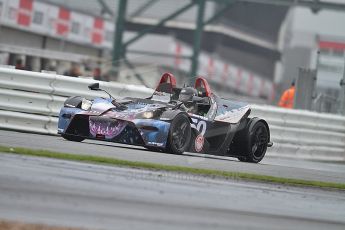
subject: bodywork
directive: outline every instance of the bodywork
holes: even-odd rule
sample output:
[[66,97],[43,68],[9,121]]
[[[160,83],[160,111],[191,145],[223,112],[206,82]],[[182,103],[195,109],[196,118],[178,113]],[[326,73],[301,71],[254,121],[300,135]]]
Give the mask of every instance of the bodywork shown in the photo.
[[157,91],[169,84],[172,88],[168,90],[170,94],[168,98],[165,88],[164,92],[149,98],[123,98],[122,101],[115,101],[110,98],[96,98],[91,101],[92,105],[86,110],[81,108],[84,99],[80,97],[73,97],[68,99],[59,114],[58,131],[59,134],[83,137],[89,139],[94,139],[133,145],[138,145],[146,147],[152,147],[164,150],[167,145],[170,127],[174,117],[181,113],[186,114],[190,119],[192,134],[189,152],[207,153],[217,155],[233,156],[237,157],[241,154],[235,151],[241,131],[245,130],[253,121],[248,118],[250,111],[249,104],[223,99],[212,93],[206,80],[199,77],[195,84],[196,88],[202,88],[204,98],[207,103],[200,105],[201,114],[194,114],[184,111],[176,106],[176,100],[181,89],[177,88],[175,79],[171,74],[167,73],[162,76],[162,78],[156,90]]
[[76,135],[91,139],[95,139],[134,145],[165,147],[168,133],[171,124],[167,121],[156,119],[145,118],[146,114],[159,112],[165,108],[165,104],[155,103],[154,101],[143,99],[132,99],[132,101],[126,104],[127,108],[126,110],[118,110],[115,105],[113,105],[111,99],[95,98],[89,111],[85,111],[79,108],[75,108],[63,107],[60,112],[58,127],[58,133],[63,134]]

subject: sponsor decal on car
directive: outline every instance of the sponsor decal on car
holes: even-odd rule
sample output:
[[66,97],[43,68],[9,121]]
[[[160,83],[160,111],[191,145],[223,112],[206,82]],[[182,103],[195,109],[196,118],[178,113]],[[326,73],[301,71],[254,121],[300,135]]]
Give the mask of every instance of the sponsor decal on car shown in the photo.
[[164,143],[151,142],[147,142],[148,146],[149,145],[160,147],[164,146]]
[[204,136],[199,134],[195,139],[195,148],[196,152],[201,152],[203,149],[204,143],[205,139],[204,141]]
[[168,118],[161,117],[160,120],[165,121],[171,120],[172,119]]

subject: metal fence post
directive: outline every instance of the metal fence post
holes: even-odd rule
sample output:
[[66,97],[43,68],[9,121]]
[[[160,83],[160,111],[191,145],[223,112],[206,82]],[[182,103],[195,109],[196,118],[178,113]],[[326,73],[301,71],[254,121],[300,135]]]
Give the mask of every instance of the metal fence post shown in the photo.
[[125,21],[126,12],[127,4],[127,0],[120,0],[118,4],[120,4],[118,6],[117,19],[115,25],[115,34],[113,43],[112,62],[112,70],[114,73],[117,78],[118,76],[119,68],[120,64],[119,62],[122,57],[124,56],[125,48],[122,44],[124,27]]
[[197,75],[198,67],[198,59],[200,51],[201,42],[201,38],[203,30],[203,21],[205,9],[205,0],[201,0],[197,1],[198,10],[197,17],[196,28],[194,34],[193,53],[191,62],[191,75],[190,77]]
[[340,96],[340,105],[339,112],[344,115],[345,115],[345,58],[344,60],[344,64],[343,77],[340,82],[341,89]]
[[315,89],[316,83],[316,70],[307,69],[303,68],[299,68],[299,74],[296,83],[296,88],[294,102],[294,108],[297,109],[311,110],[312,108],[312,104],[314,96]]

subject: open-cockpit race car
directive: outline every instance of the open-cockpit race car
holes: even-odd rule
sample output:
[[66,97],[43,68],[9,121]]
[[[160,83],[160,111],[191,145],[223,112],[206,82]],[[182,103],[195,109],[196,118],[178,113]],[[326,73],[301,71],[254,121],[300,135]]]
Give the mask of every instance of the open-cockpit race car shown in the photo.
[[[266,153],[267,147],[271,147],[269,126],[265,120],[258,118],[249,118],[250,107],[245,103],[222,99],[212,92],[206,79],[199,77],[195,79],[194,84],[186,84],[181,88],[176,87],[176,78],[171,73],[164,73],[153,95],[148,98],[137,98],[127,97],[115,100],[109,93],[109,98],[95,98],[91,100],[78,96],[71,97],[66,100],[59,114],[58,133],[67,140],[80,142],[87,138],[126,144],[143,146],[150,150],[181,154],[185,152],[191,152],[235,157],[242,161],[259,163]],[[90,90],[105,91],[99,87],[99,83],[89,85]]]

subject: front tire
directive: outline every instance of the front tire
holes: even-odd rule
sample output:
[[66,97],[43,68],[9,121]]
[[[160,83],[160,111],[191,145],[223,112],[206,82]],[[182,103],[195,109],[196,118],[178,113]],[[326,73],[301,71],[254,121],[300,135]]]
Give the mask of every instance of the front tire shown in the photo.
[[62,137],[67,140],[76,142],[80,142],[84,140],[85,140],[85,138],[78,136],[71,135],[65,134],[61,134]]
[[166,151],[175,154],[181,154],[184,152],[189,150],[191,137],[191,128],[189,119],[188,119],[187,115],[183,114],[178,114],[171,123],[169,132],[167,146]]
[[267,127],[263,121],[257,121],[253,126],[249,126],[247,132],[248,133],[247,138],[245,145],[245,152],[244,156],[238,157],[239,160],[245,162],[259,163],[264,157],[267,149],[267,147],[269,140],[269,131]]

